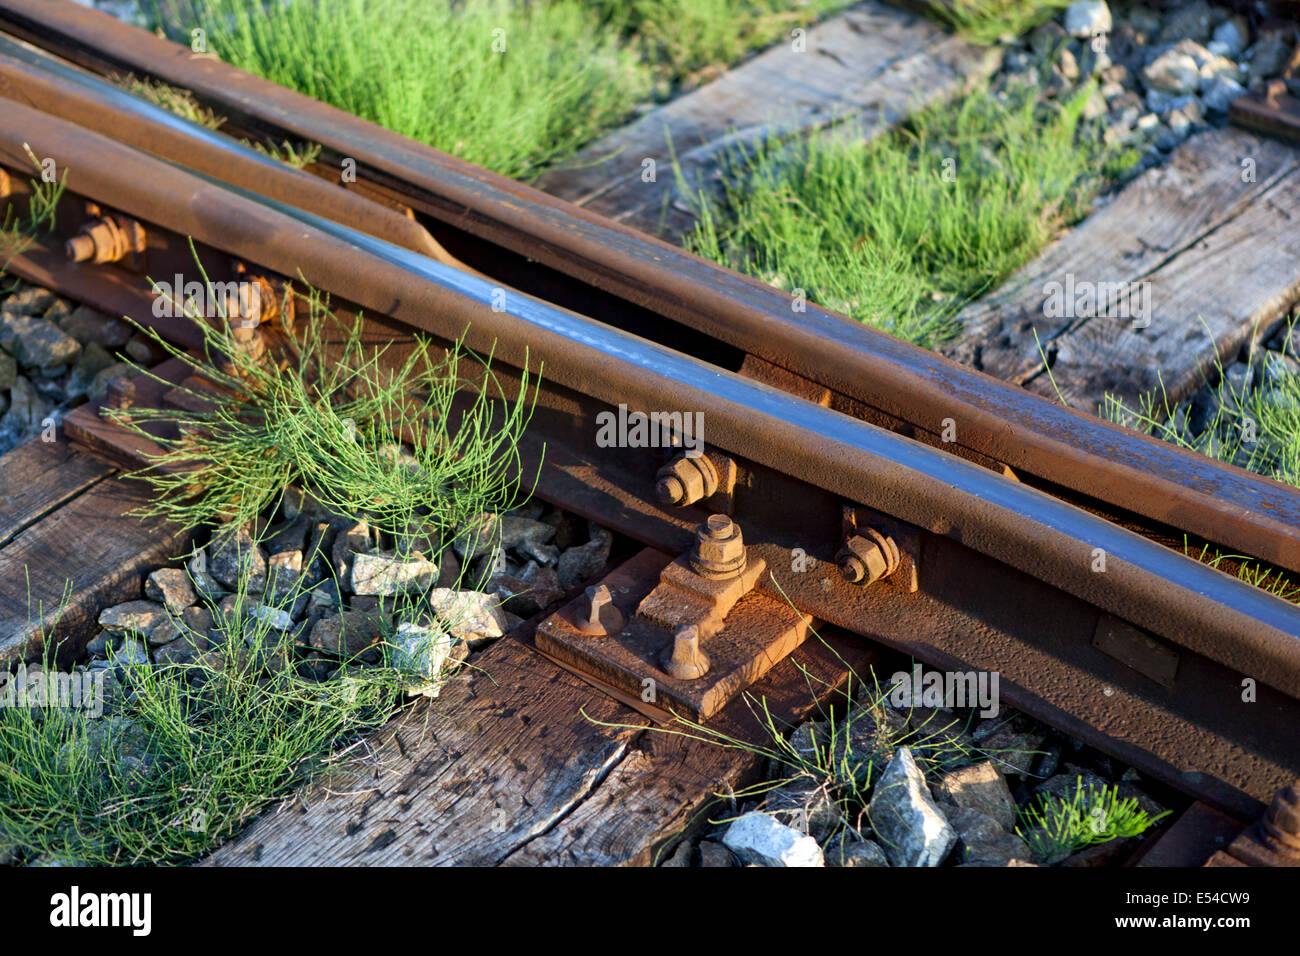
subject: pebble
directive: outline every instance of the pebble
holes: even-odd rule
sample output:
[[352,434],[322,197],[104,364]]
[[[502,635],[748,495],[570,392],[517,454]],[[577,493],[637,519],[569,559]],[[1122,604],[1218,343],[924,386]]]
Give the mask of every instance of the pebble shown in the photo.
[[713,868],[734,867],[738,865],[733,853],[723,844],[712,840],[704,840],[698,845],[699,855],[699,866],[703,868]]
[[506,610],[524,617],[530,617],[563,596],[564,591],[560,586],[554,569],[541,567],[534,562],[529,567],[535,570],[530,580],[505,574],[495,576],[487,583],[486,592],[495,596]]
[[734,820],[722,836],[722,843],[745,863],[769,867],[823,867],[825,863],[822,851],[813,838],[781,823],[764,813],[750,812]]
[[992,718],[983,722],[973,733],[973,739],[1004,775],[1014,773],[1024,776],[1029,776],[1041,748],[1046,739],[1045,735],[1030,722],[1021,718],[1010,719]]
[[1003,828],[999,822],[973,809],[957,808],[949,814],[948,819],[957,835],[957,858],[961,865],[1006,866],[1015,860],[1028,862],[1031,854],[1024,840]]
[[226,592],[216,580],[208,571],[208,557],[206,548],[196,548],[186,565],[187,575],[199,595],[210,600],[217,600],[223,597]]
[[557,564],[557,573],[561,586],[567,589],[573,588],[590,579],[603,569],[609,559],[612,546],[612,534],[607,530],[591,523],[590,528],[591,539],[585,544],[569,548],[562,553]]
[[476,650],[500,638],[510,629],[511,623],[506,614],[499,605],[497,597],[488,593],[435,588],[428,593],[430,608],[454,638],[466,642],[471,650]]
[[1064,17],[1064,26],[1067,33],[1074,38],[1086,39],[1098,34],[1109,33],[1113,26],[1111,13],[1107,3],[1102,0],[1095,0],[1095,2],[1074,2],[1067,7]]
[[166,610],[161,604],[148,600],[135,600],[103,609],[98,618],[98,624],[106,630],[118,635],[135,634],[146,637],[158,627],[169,620]]
[[1217,26],[1214,30],[1212,36],[1213,42],[1222,46],[1227,56],[1237,57],[1247,48],[1250,33],[1247,21],[1242,15],[1236,14]]
[[956,834],[931,796],[922,774],[910,750],[903,747],[898,749],[883,775],[874,786],[867,813],[874,831],[882,843],[891,866],[938,866],[944,860],[956,841]]
[[247,575],[246,591],[259,593],[265,588],[267,561],[264,551],[252,538],[247,529],[242,527],[235,529],[225,529],[219,537],[215,536],[208,550],[207,571],[220,585],[232,591],[239,590],[241,576]]
[[74,364],[65,387],[66,393],[70,398],[88,394],[96,377],[101,371],[114,365],[116,360],[102,347],[94,343],[84,346]]
[[288,550],[269,554],[267,561],[267,582],[264,594],[268,600],[278,604],[287,600],[299,586],[303,568],[303,553],[299,550]]
[[957,807],[974,810],[995,820],[999,825],[1008,830],[1014,827],[1017,813],[1016,803],[1004,778],[992,761],[984,761],[945,773],[936,788],[936,797]]
[[183,609],[180,615],[182,625],[193,633],[206,634],[213,626],[213,617],[211,612],[208,608],[200,606],[194,606]]
[[417,554],[403,558],[392,553],[375,552],[353,555],[350,579],[352,591],[357,595],[380,596],[391,596],[416,590],[423,590],[435,584],[438,576],[438,568],[434,563]]
[[27,315],[32,316],[41,315],[55,303],[57,297],[49,290],[34,286],[25,286],[4,300],[0,305],[0,315],[8,314],[15,315]]
[[255,621],[277,631],[287,631],[293,626],[293,618],[289,611],[267,604],[257,603],[248,607],[248,615]]
[[1253,86],[1280,72],[1291,54],[1294,42],[1292,29],[1275,29],[1263,33],[1246,54],[1249,64],[1249,83]]
[[1201,86],[1201,99],[1205,104],[1205,108],[1212,113],[1226,113],[1235,98],[1245,93],[1245,87],[1230,77],[1210,77]]
[[380,621],[376,616],[360,612],[344,611],[326,614],[317,621],[310,632],[310,645],[328,653],[351,657],[359,654],[376,643],[382,636]]
[[81,349],[80,343],[53,323],[42,317],[0,312],[0,347],[14,356],[20,365],[27,368],[43,368],[69,364],[77,358]]
[[407,676],[410,682],[406,688],[407,695],[437,697],[441,688],[443,671],[450,657],[453,641],[447,632],[434,625],[404,622],[399,624],[391,641],[393,649],[392,660],[393,666]]
[[135,370],[129,365],[122,362],[114,362],[113,364],[98,371],[91,382],[86,395],[91,399],[98,399],[106,394],[109,384],[118,377],[135,375]]
[[178,568],[161,568],[149,574],[146,580],[144,592],[147,598],[163,605],[170,610],[178,613],[197,602],[197,596],[185,571]]
[[19,374],[10,390],[10,406],[2,422],[18,432],[33,432],[40,429],[44,420],[49,417],[52,411],[52,405],[39,394],[29,380]]
[[1199,66],[1194,58],[1188,54],[1177,50],[1169,50],[1152,61],[1143,71],[1143,76],[1150,88],[1177,96],[1195,93],[1199,89],[1201,81]]
[[106,315],[81,304],[58,322],[60,329],[85,346],[94,344],[105,350],[123,348],[130,339],[133,330],[126,322]]
[[849,831],[843,831],[841,835],[830,840],[824,849],[824,857],[828,866],[837,867],[851,867],[872,868],[889,867],[889,861],[883,850],[873,841],[859,837]]
[[1210,38],[1213,19],[1213,12],[1207,0],[1190,0],[1190,2],[1180,2],[1170,15],[1165,18],[1157,38],[1158,43],[1172,43],[1184,38],[1190,38],[1195,41],[1204,42]]

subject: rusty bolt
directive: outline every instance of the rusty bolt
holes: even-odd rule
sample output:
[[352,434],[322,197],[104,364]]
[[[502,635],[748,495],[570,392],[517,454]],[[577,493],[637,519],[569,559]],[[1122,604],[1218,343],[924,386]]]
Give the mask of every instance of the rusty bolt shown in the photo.
[[727,579],[739,576],[746,566],[747,560],[741,529],[726,514],[714,514],[696,529],[696,540],[689,557],[690,566],[702,576],[715,579]]
[[699,648],[699,638],[697,625],[680,625],[676,630],[671,647],[666,649],[660,660],[664,671],[674,678],[680,680],[691,680],[699,678],[708,672],[709,662],[707,657]]
[[1283,855],[1300,858],[1300,780],[1290,786],[1278,790],[1260,822],[1260,827],[1268,844]]
[[578,630],[590,635],[604,635],[621,631],[625,623],[623,615],[613,603],[612,593],[607,585],[602,584],[588,587],[585,592],[587,600],[585,610],[575,624]]
[[836,563],[843,578],[850,583],[866,585],[887,577],[899,568],[901,561],[901,556],[894,541],[871,528],[863,528],[861,534],[849,536],[845,546],[836,556]]
[[115,417],[119,419],[127,418],[123,413],[133,405],[135,396],[135,382],[126,376],[118,376],[110,381],[107,388],[104,404],[101,413],[111,410],[119,413]]
[[130,255],[142,253],[145,248],[145,234],[142,226],[136,221],[116,216],[103,216],[82,226],[80,232],[65,243],[65,253],[71,261],[99,264],[118,262]]
[[689,457],[683,453],[679,455],[657,472],[656,495],[665,504],[684,507],[709,497],[717,491],[719,479],[716,469],[706,456]]

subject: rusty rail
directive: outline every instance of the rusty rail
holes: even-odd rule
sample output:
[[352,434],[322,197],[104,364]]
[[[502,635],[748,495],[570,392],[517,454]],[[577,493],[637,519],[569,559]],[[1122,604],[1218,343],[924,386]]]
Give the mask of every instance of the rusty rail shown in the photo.
[[[71,171],[75,191],[60,225],[69,235],[79,227],[75,204],[86,199],[129,216],[145,231],[148,265],[188,273],[184,237],[194,237],[214,279],[226,279],[231,255],[279,276],[298,276],[331,294],[341,311],[365,309],[377,333],[400,344],[418,330],[445,342],[460,337],[514,369],[542,360],[545,378],[526,450],[535,462],[543,440],[549,447],[539,493],[648,543],[681,552],[708,511],[661,505],[655,494],[664,455],[647,450],[599,448],[595,416],[616,410],[698,409],[707,423],[709,448],[734,471],[730,514],[772,573],[770,588],[787,594],[802,611],[889,644],[942,668],[999,670],[1005,699],[1201,798],[1244,816],[1255,815],[1276,790],[1300,774],[1300,747],[1268,731],[1300,719],[1300,610],[1075,507],[965,460],[549,304],[504,285],[283,203],[194,174],[72,123],[10,101],[0,122],[0,163],[11,168],[20,195],[25,142]],[[894,523],[895,540],[911,540],[918,589],[856,586],[835,565],[846,543],[845,510],[870,523],[872,514]],[[138,302],[131,314],[151,316],[145,276],[117,266],[69,265],[57,245],[19,258],[15,269],[37,279],[86,277]],[[1140,657],[1145,641],[1163,650],[1172,674]],[[1243,676],[1258,681],[1257,703],[1243,708],[1238,689]],[[102,426],[89,408],[77,427],[92,442]],[[811,563],[797,571],[789,558],[798,547]],[[1094,570],[1098,549],[1106,555],[1104,574]]]
[[811,305],[794,320],[789,297],[777,290],[351,116],[65,0],[0,0],[0,27],[99,73],[147,76],[188,89],[247,134],[278,140],[286,137],[321,143],[326,165],[352,158],[361,181],[408,204],[457,255],[489,274],[507,258],[512,282],[557,300],[577,286],[582,292],[569,305],[608,321],[636,311],[674,323],[668,338],[694,330],[830,390],[835,407],[937,445],[946,418],[957,424],[957,439],[947,448],[1008,464],[1027,480],[1082,495],[1082,503],[1150,526],[1181,531],[1300,572],[1300,494],[1288,486],[1231,468],[1057,405]]

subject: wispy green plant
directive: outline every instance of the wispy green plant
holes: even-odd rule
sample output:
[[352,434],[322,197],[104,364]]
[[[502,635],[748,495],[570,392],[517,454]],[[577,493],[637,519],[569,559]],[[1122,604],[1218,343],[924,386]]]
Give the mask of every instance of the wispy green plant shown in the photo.
[[328,771],[341,757],[338,748],[379,727],[394,712],[405,680],[386,667],[359,667],[344,660],[340,672],[324,682],[300,675],[294,664],[294,638],[272,626],[273,614],[289,609],[302,593],[294,588],[278,602],[250,593],[247,575],[241,579],[229,614],[211,605],[223,639],[208,649],[206,635],[184,634],[199,652],[189,661],[154,665],[134,654],[109,652],[118,690],[107,696],[105,712],[56,706],[0,707],[0,835],[29,862],[56,862],[89,865],[173,864],[188,861],[225,841],[278,796]]
[[773,285],[921,345],[933,347],[953,334],[957,312],[1033,257],[1063,226],[1083,217],[1101,184],[1103,160],[1116,157],[1097,129],[1081,120],[1091,89],[1088,85],[1055,109],[1042,108],[1030,90],[1011,91],[1004,101],[986,91],[973,93],[958,104],[922,110],[913,116],[907,128],[865,142],[860,129],[830,128],[793,143],[776,138],[732,150],[726,157],[723,196],[696,196],[697,225],[685,241],[698,254],[761,278]]
[[1038,861],[1048,863],[1059,862],[1080,849],[1117,839],[1138,836],[1169,813],[1165,811],[1152,817],[1140,807],[1136,798],[1119,799],[1117,787],[1084,786],[1080,776],[1072,794],[1068,798],[1049,795],[1023,809],[1016,832],[1024,840]]
[[212,130],[220,129],[226,119],[200,103],[190,91],[159,81],[129,75],[116,81],[123,89],[147,101],[180,117]]
[[210,403],[210,410],[131,408],[127,425],[146,438],[171,430],[158,440],[164,449],[141,475],[156,495],[140,512],[192,527],[229,521],[249,524],[294,484],[334,514],[359,519],[400,540],[411,528],[446,539],[484,511],[509,510],[518,495],[521,475],[518,445],[532,413],[527,370],[512,401],[491,369],[491,357],[481,358],[455,342],[443,355],[426,337],[414,336],[404,357],[386,367],[391,346],[366,343],[361,316],[349,323],[335,317],[323,295],[307,289],[307,314],[284,332],[285,355],[256,357],[240,346],[225,321],[203,319],[192,302],[183,303],[186,314],[203,336],[199,354],[186,353],[143,328],[166,352],[182,361],[214,388],[182,388],[195,403]]
[[149,3],[174,38],[189,44],[191,29],[205,29],[209,45],[225,61],[505,175],[524,179],[622,120],[649,89],[649,74],[613,30],[601,29],[600,14],[575,0],[527,3],[489,0],[467,4],[445,0],[316,0],[267,4],[257,0],[185,0],[164,5]]
[[15,202],[11,199],[0,222],[0,277],[4,276],[13,259],[27,251],[40,236],[53,231],[57,224],[57,210],[66,187],[67,175],[66,169],[52,181],[47,181],[41,161],[28,145],[24,143],[24,150],[36,171],[36,178],[28,180],[28,199],[26,216],[19,215]]
[[[1162,379],[1156,389],[1140,397],[1135,407],[1108,392],[1100,411],[1103,418],[1207,456],[1289,484],[1300,486],[1300,374],[1279,355],[1261,372],[1262,387],[1254,387],[1250,378],[1233,385],[1216,355],[1215,365],[1218,384],[1213,387],[1212,415],[1201,422],[1194,422],[1189,405],[1178,406],[1170,400]],[[1295,322],[1294,316],[1287,324],[1288,337]]]
[[1269,566],[1249,556],[1226,553],[1208,544],[1202,544],[1198,550],[1185,539],[1183,553],[1213,568],[1233,574],[1240,580],[1290,602],[1300,604],[1300,585],[1295,582],[1294,578],[1275,567]]
[[977,43],[992,44],[1007,36],[1018,36],[1049,19],[1069,5],[1070,0],[920,0],[931,16],[949,25],[966,38]]

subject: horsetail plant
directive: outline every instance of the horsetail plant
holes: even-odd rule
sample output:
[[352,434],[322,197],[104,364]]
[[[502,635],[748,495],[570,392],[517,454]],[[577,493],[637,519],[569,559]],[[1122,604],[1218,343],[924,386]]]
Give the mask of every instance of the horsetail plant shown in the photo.
[[1068,797],[1047,796],[1022,812],[1022,824],[1016,831],[1025,841],[1037,860],[1048,863],[1059,862],[1078,850],[1113,840],[1138,836],[1169,813],[1165,811],[1153,817],[1140,807],[1135,797],[1119,799],[1117,786],[1107,787],[1084,786],[1082,777],[1078,777],[1072,794]]

